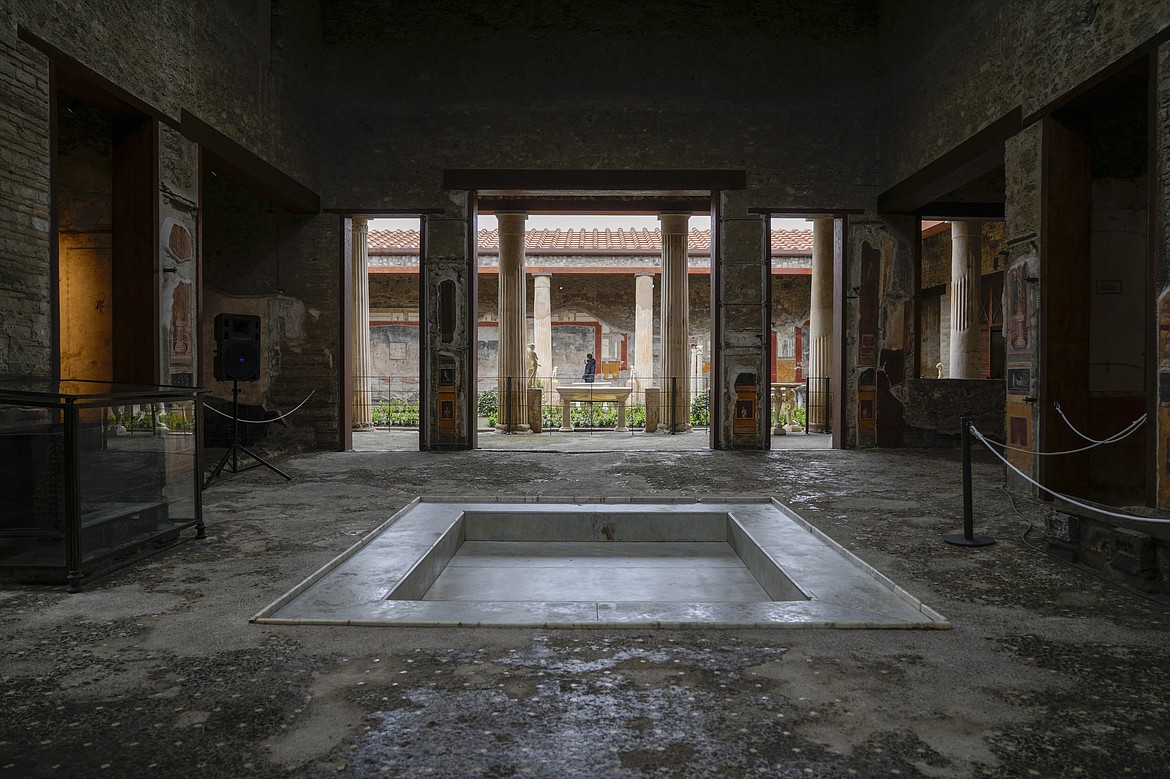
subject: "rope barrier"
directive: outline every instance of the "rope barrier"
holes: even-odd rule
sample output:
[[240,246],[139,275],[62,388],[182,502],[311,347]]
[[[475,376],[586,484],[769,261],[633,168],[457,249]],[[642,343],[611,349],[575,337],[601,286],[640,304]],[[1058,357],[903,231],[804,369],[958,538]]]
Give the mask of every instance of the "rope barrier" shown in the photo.
[[[252,420],[238,419],[237,421],[241,423],[254,424],[265,424],[281,420],[291,415],[301,408],[316,393],[313,389],[305,399],[290,411],[275,418],[263,420]],[[212,411],[228,419],[232,419],[232,416],[206,404],[204,404],[205,409]]]
[[[1077,429],[1071,422],[1064,413],[1062,408],[1059,402],[1054,402],[1054,408],[1065,423],[1074,433],[1083,439],[1092,443],[1098,444],[1110,442],[1119,437],[1120,433],[1100,440],[1094,439],[1086,435]],[[1144,414],[1138,418],[1144,420],[1146,415]]]
[[[1055,456],[1079,453],[1091,450],[1099,446],[1118,442],[1129,436],[1143,425],[1147,421],[1147,416],[1144,412],[1142,415],[1129,424],[1126,428],[1110,437],[1093,443],[1087,446],[1075,449],[1051,452],[1045,452],[1026,449],[999,442],[990,442],[1004,449],[1034,456]],[[1080,434],[1074,427],[1074,432]]]
[[1170,517],[1166,519],[1140,516],[1115,512],[1095,506],[1089,505],[1069,496],[1046,487],[1034,479],[1010,462],[992,446],[990,441],[972,424],[970,428],[973,435],[987,447],[990,452],[1006,466],[1028,482],[1044,492],[1078,507],[1098,514],[1126,520],[1156,524],[1170,524]]

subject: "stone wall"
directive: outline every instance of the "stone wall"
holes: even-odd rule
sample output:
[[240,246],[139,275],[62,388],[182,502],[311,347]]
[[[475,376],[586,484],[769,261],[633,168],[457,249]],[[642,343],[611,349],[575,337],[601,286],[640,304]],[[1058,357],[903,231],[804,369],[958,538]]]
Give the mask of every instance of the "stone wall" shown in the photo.
[[0,90],[5,96],[5,107],[0,120],[0,145],[4,152],[4,169],[0,193],[0,245],[4,262],[0,262],[0,376],[48,376],[54,360],[51,353],[52,305],[49,264],[50,217],[49,212],[49,91],[47,63],[43,55],[14,38],[14,10],[8,4],[0,12]]
[[[925,289],[939,285],[949,285],[951,281],[952,243],[950,230],[947,229],[922,239],[921,262],[921,288]],[[1003,258],[1000,254],[1003,250],[1004,226],[1002,222],[984,222],[980,224],[982,243],[981,274],[985,276],[1003,270]]]
[[[1057,498],[1046,518],[1045,539],[1047,549],[1058,557],[1096,569],[1109,579],[1143,592],[1170,594],[1170,534],[1164,524],[1143,522],[1139,520],[1121,519],[1098,512],[1091,507],[1077,506]],[[1129,507],[1126,511],[1131,515],[1156,517],[1156,513],[1139,507]]]
[[758,201],[795,207],[863,206],[872,200],[876,149],[875,118],[878,93],[876,5],[838,0],[808,4],[742,5],[733,14],[712,3],[679,4],[657,0],[634,5],[612,0],[558,7],[555,15],[514,0],[492,4],[490,13],[450,0],[420,5],[362,1],[323,4],[323,60],[328,81],[323,88],[321,157],[325,200],[340,205],[453,208],[440,186],[443,169],[745,169]]
[[[186,108],[259,156],[310,187],[317,183],[312,143],[315,137],[314,104],[319,43],[319,12],[315,2],[301,3],[275,2],[243,3],[232,0],[211,0],[197,4],[176,0],[116,5],[93,0],[73,0],[64,7],[35,0],[11,0],[6,35],[20,25],[175,121]],[[16,44],[28,52],[27,44]]]
[[1085,81],[1170,25],[1170,5],[1142,0],[1063,0],[1003,3],[998,0],[974,0],[960,4],[915,0],[881,5],[881,55],[885,80],[882,104],[882,190],[892,186],[1018,106],[1026,117]]
[[[173,0],[145,3],[113,4],[83,0],[63,4],[13,0],[0,9],[0,88],[5,96],[0,138],[5,160],[4,186],[0,186],[0,230],[4,262],[0,269],[0,375],[50,374],[54,362],[50,251],[49,59],[17,34],[19,30],[42,39],[177,127],[184,108],[290,175],[311,186],[316,184],[314,97],[319,46],[319,16],[315,3],[277,3],[271,11],[265,3],[242,3],[226,0],[195,4]],[[170,129],[161,131],[160,175],[162,185],[192,204],[198,194],[190,182],[194,148]],[[160,284],[162,381],[170,379],[170,360],[173,346],[170,321],[178,280],[192,281],[180,271]],[[188,202],[177,202],[163,191],[159,217],[170,220],[160,248],[164,265],[170,226],[178,221],[189,231],[195,215]]]
[[1170,507],[1170,437],[1166,433],[1170,428],[1170,222],[1165,215],[1170,212],[1170,42],[1159,47],[1157,58],[1158,69],[1154,75],[1153,104],[1151,112],[1155,122],[1154,133],[1154,169],[1148,172],[1153,179],[1153,213],[1150,225],[1153,235],[1151,246],[1154,255],[1151,259],[1155,276],[1155,287],[1151,292],[1156,299],[1158,336],[1155,345],[1157,352],[1158,437],[1156,443],[1157,479],[1157,505]]
[[913,302],[916,296],[914,288],[914,248],[917,220],[910,217],[883,218],[868,214],[849,219],[845,341],[846,365],[855,367],[844,377],[847,446],[901,446],[904,414],[908,400],[905,383],[912,373],[917,345],[914,331]]
[[203,184],[203,262],[202,381],[212,389],[212,396],[231,400],[231,383],[212,378],[215,353],[214,317],[222,312],[260,316],[261,324],[261,380],[241,384],[240,402],[283,413],[292,409],[313,391],[313,397],[305,406],[269,431],[268,445],[323,447],[336,446],[339,423],[339,368],[340,298],[338,266],[340,219],[336,216],[290,214],[222,176],[206,175]]
[[198,148],[170,127],[162,127],[160,149],[159,246],[162,275],[159,311],[161,332],[159,361],[161,382],[174,385],[191,386],[195,385],[200,363],[198,328],[198,316],[200,309],[198,272],[200,251],[198,236],[200,177]]
[[932,380],[908,378],[904,387],[905,410],[902,419],[902,443],[908,447],[924,447],[957,448],[960,442],[961,418],[967,416],[980,431],[999,441],[1004,424],[1005,387],[1002,380]]

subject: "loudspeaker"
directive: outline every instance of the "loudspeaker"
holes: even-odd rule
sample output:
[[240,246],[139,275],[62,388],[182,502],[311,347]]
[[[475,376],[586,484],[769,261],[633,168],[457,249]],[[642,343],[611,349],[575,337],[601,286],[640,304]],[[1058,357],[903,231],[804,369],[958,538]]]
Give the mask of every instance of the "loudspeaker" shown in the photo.
[[260,316],[222,313],[215,317],[214,325],[217,350],[214,363],[214,375],[217,380],[226,381],[257,381],[260,376]]

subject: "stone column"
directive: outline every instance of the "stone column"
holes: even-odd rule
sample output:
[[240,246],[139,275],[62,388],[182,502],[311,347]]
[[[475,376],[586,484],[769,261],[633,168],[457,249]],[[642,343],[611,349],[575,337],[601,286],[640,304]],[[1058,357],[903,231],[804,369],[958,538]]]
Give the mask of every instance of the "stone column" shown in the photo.
[[351,245],[352,259],[352,298],[351,302],[353,314],[352,351],[353,389],[353,428],[366,428],[372,426],[370,378],[373,369],[370,351],[370,331],[368,271],[368,220],[364,217],[353,217]]
[[832,218],[813,219],[813,238],[809,333],[809,370],[808,425],[811,432],[824,432],[827,428],[827,413],[829,406],[829,389],[832,372],[832,343],[834,335],[833,310],[834,222]]
[[538,377],[548,394],[552,389],[549,379],[552,374],[551,283],[551,274],[539,274],[534,276],[534,340],[538,361]]
[[635,349],[633,370],[636,380],[634,387],[636,401],[645,402],[644,395],[645,388],[654,384],[653,351],[653,284],[654,278],[652,274],[637,274],[635,278]]
[[951,222],[952,244],[952,265],[950,341],[948,378],[980,378],[980,329],[979,322],[981,263],[982,250],[980,223]]
[[529,432],[526,411],[526,293],[524,267],[526,212],[497,212],[499,230],[499,291],[498,295],[499,351],[498,371],[499,409],[496,429],[500,432]]
[[689,431],[689,384],[688,380],[689,356],[688,342],[687,233],[689,213],[661,213],[659,217],[662,236],[662,280],[660,324],[662,333],[661,343],[662,355],[662,396],[665,403],[660,422],[668,431],[671,426],[673,404],[674,432]]

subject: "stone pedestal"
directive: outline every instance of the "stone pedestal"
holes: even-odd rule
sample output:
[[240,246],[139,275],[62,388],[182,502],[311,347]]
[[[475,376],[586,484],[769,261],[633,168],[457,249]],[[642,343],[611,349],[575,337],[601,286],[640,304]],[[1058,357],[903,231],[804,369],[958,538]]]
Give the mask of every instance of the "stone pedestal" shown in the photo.
[[774,385],[772,395],[772,404],[776,414],[776,421],[772,433],[774,435],[786,435],[788,431],[786,427],[786,420],[783,411],[785,390],[781,387]]
[[529,387],[527,391],[528,422],[531,432],[540,434],[543,430],[542,409],[542,389]]
[[659,387],[653,386],[648,386],[643,389],[645,408],[645,433],[653,433],[657,432],[659,427],[661,395]]

